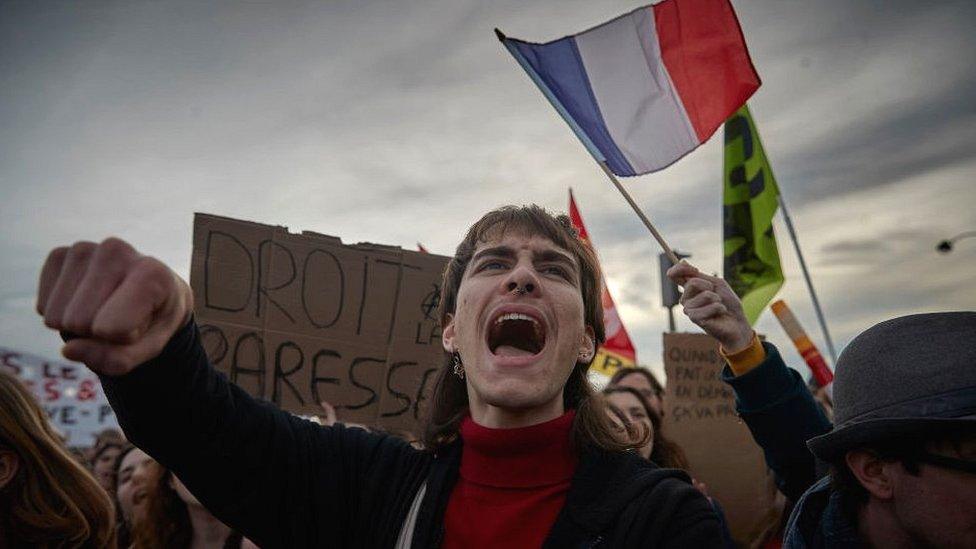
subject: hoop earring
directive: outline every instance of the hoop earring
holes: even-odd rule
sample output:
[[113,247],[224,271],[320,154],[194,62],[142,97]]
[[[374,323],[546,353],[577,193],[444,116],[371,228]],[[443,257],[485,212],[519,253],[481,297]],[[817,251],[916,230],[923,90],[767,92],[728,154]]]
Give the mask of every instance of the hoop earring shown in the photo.
[[465,372],[459,353],[455,352],[453,355],[453,373],[463,381],[465,377]]

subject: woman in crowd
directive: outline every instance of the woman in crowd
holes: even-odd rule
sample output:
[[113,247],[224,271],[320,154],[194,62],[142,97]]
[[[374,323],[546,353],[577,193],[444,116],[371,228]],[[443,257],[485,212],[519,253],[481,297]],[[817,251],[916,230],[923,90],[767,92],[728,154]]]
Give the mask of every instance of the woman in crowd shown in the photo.
[[106,430],[99,434],[92,449],[89,461],[91,470],[99,484],[110,494],[114,494],[116,482],[115,469],[120,454],[127,442],[114,430]]
[[611,386],[603,391],[611,406],[616,409],[624,420],[633,424],[642,425],[644,430],[650,435],[647,441],[638,451],[645,458],[662,467],[681,469],[688,469],[688,462],[684,452],[680,446],[664,436],[661,424],[661,417],[655,410],[650,402],[635,388],[628,386]]
[[651,371],[644,367],[619,368],[610,381],[607,387],[630,387],[635,389],[645,398],[647,403],[662,419],[665,415],[663,404],[664,388]]
[[127,445],[121,451],[117,459],[114,471],[116,480],[115,497],[115,504],[117,511],[118,535],[118,546],[124,549],[130,547],[132,538],[131,534],[135,523],[144,515],[151,478],[155,470],[156,462],[136,446]]
[[115,523],[110,497],[88,471],[72,457],[48,422],[46,415],[26,388],[10,374],[0,371],[0,547],[89,547],[96,548],[115,547]]
[[[661,416],[642,392],[632,386],[616,386],[610,385],[603,392],[615,414],[622,420],[633,425],[643,425],[641,430],[650,434],[646,443],[638,449],[641,456],[661,467],[688,470],[689,462],[683,449],[675,442],[667,438],[663,433]],[[723,509],[712,497],[708,498],[721,521],[725,546],[730,548],[735,546],[728,528]],[[707,489],[704,484],[692,478],[692,483],[707,497]],[[644,378],[644,376],[627,376],[635,378]]]
[[250,542],[217,519],[191,494],[180,480],[168,470],[146,456],[152,462],[145,467],[145,482],[140,472],[132,491],[132,498],[136,507],[134,513],[136,517],[132,531],[133,548],[148,549],[162,548],[222,549],[254,547]]

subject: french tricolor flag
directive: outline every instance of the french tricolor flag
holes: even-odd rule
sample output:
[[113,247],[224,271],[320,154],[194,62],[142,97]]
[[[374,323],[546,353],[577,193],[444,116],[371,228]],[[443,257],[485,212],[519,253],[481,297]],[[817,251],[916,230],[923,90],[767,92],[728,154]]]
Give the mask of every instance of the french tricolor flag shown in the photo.
[[761,82],[750,58],[738,21],[728,0],[666,0],[655,5],[642,7],[587,31],[540,45],[510,38],[495,30],[500,39],[593,155],[618,176],[632,176],[662,170],[699,146],[759,88]]

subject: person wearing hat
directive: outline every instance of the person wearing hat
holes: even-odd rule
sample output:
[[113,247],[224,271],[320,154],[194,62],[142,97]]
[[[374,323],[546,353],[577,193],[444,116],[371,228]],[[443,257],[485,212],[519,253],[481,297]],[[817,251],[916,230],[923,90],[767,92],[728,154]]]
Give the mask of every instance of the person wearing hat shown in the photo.
[[[684,262],[670,269],[668,276],[686,289],[681,300],[687,317],[719,341],[728,364],[722,378],[735,389],[738,411],[760,445],[783,493],[797,502],[785,529],[784,547],[921,547],[976,548],[976,311],[908,315],[879,323],[853,339],[837,362],[833,387],[835,423],[832,428],[795,371],[788,369],[773,345],[759,341],[742,312],[741,302],[723,279],[706,275]],[[826,475],[817,480],[820,463],[830,465]]]

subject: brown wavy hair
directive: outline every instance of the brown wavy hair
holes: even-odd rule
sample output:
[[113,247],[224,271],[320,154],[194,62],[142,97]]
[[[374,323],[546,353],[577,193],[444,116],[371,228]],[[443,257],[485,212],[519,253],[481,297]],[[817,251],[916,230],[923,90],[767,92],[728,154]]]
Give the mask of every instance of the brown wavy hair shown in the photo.
[[[597,346],[605,341],[605,334],[601,299],[602,277],[596,257],[591,248],[583,243],[566,215],[553,215],[540,206],[532,204],[523,206],[506,206],[490,211],[469,228],[443,275],[439,306],[440,324],[445,326],[449,316],[456,312],[458,293],[464,274],[477,246],[512,230],[520,230],[532,235],[543,236],[570,253],[579,264],[585,324],[593,330]],[[606,402],[598,396],[586,377],[591,360],[577,363],[564,386],[563,397],[564,408],[576,410],[573,431],[574,442],[579,450],[590,446],[612,451],[631,449],[635,446],[629,436],[622,436],[609,417]],[[438,371],[423,431],[424,448],[435,451],[456,440],[460,422],[468,412],[468,396],[465,382],[452,374],[452,356],[445,351],[443,365]]]
[[12,480],[0,490],[0,535],[5,535],[17,544],[48,548],[77,547],[112,548],[116,546],[114,510],[109,495],[86,469],[71,455],[49,423],[45,413],[27,389],[11,374],[0,370],[0,446],[15,453],[19,462],[18,471]]
[[154,462],[147,492],[144,514],[136,520],[131,533],[133,545],[137,549],[189,547],[193,532],[187,505],[179,496],[169,483],[172,475],[171,471]]
[[665,392],[664,388],[651,371],[643,366],[636,366],[638,367],[619,368],[611,378],[608,384],[609,387],[617,386],[623,379],[632,375],[638,375],[644,377],[651,387],[653,393],[658,397],[663,399]]
[[[182,500],[170,483],[173,476],[172,472],[156,462],[152,474],[143,515],[137,519],[131,534],[134,549],[168,549],[190,547],[193,537],[193,528],[187,503]],[[227,548],[240,547],[242,539],[241,535],[229,529],[229,533],[223,547]]]
[[[616,393],[625,393],[630,394],[637,398],[645,410],[646,414],[650,418],[653,429],[653,446],[649,460],[661,467],[687,470],[690,464],[682,447],[664,434],[661,416],[654,410],[644,395],[632,387],[620,386],[611,386],[603,390],[603,395],[610,395]],[[622,418],[622,413],[617,415]]]

